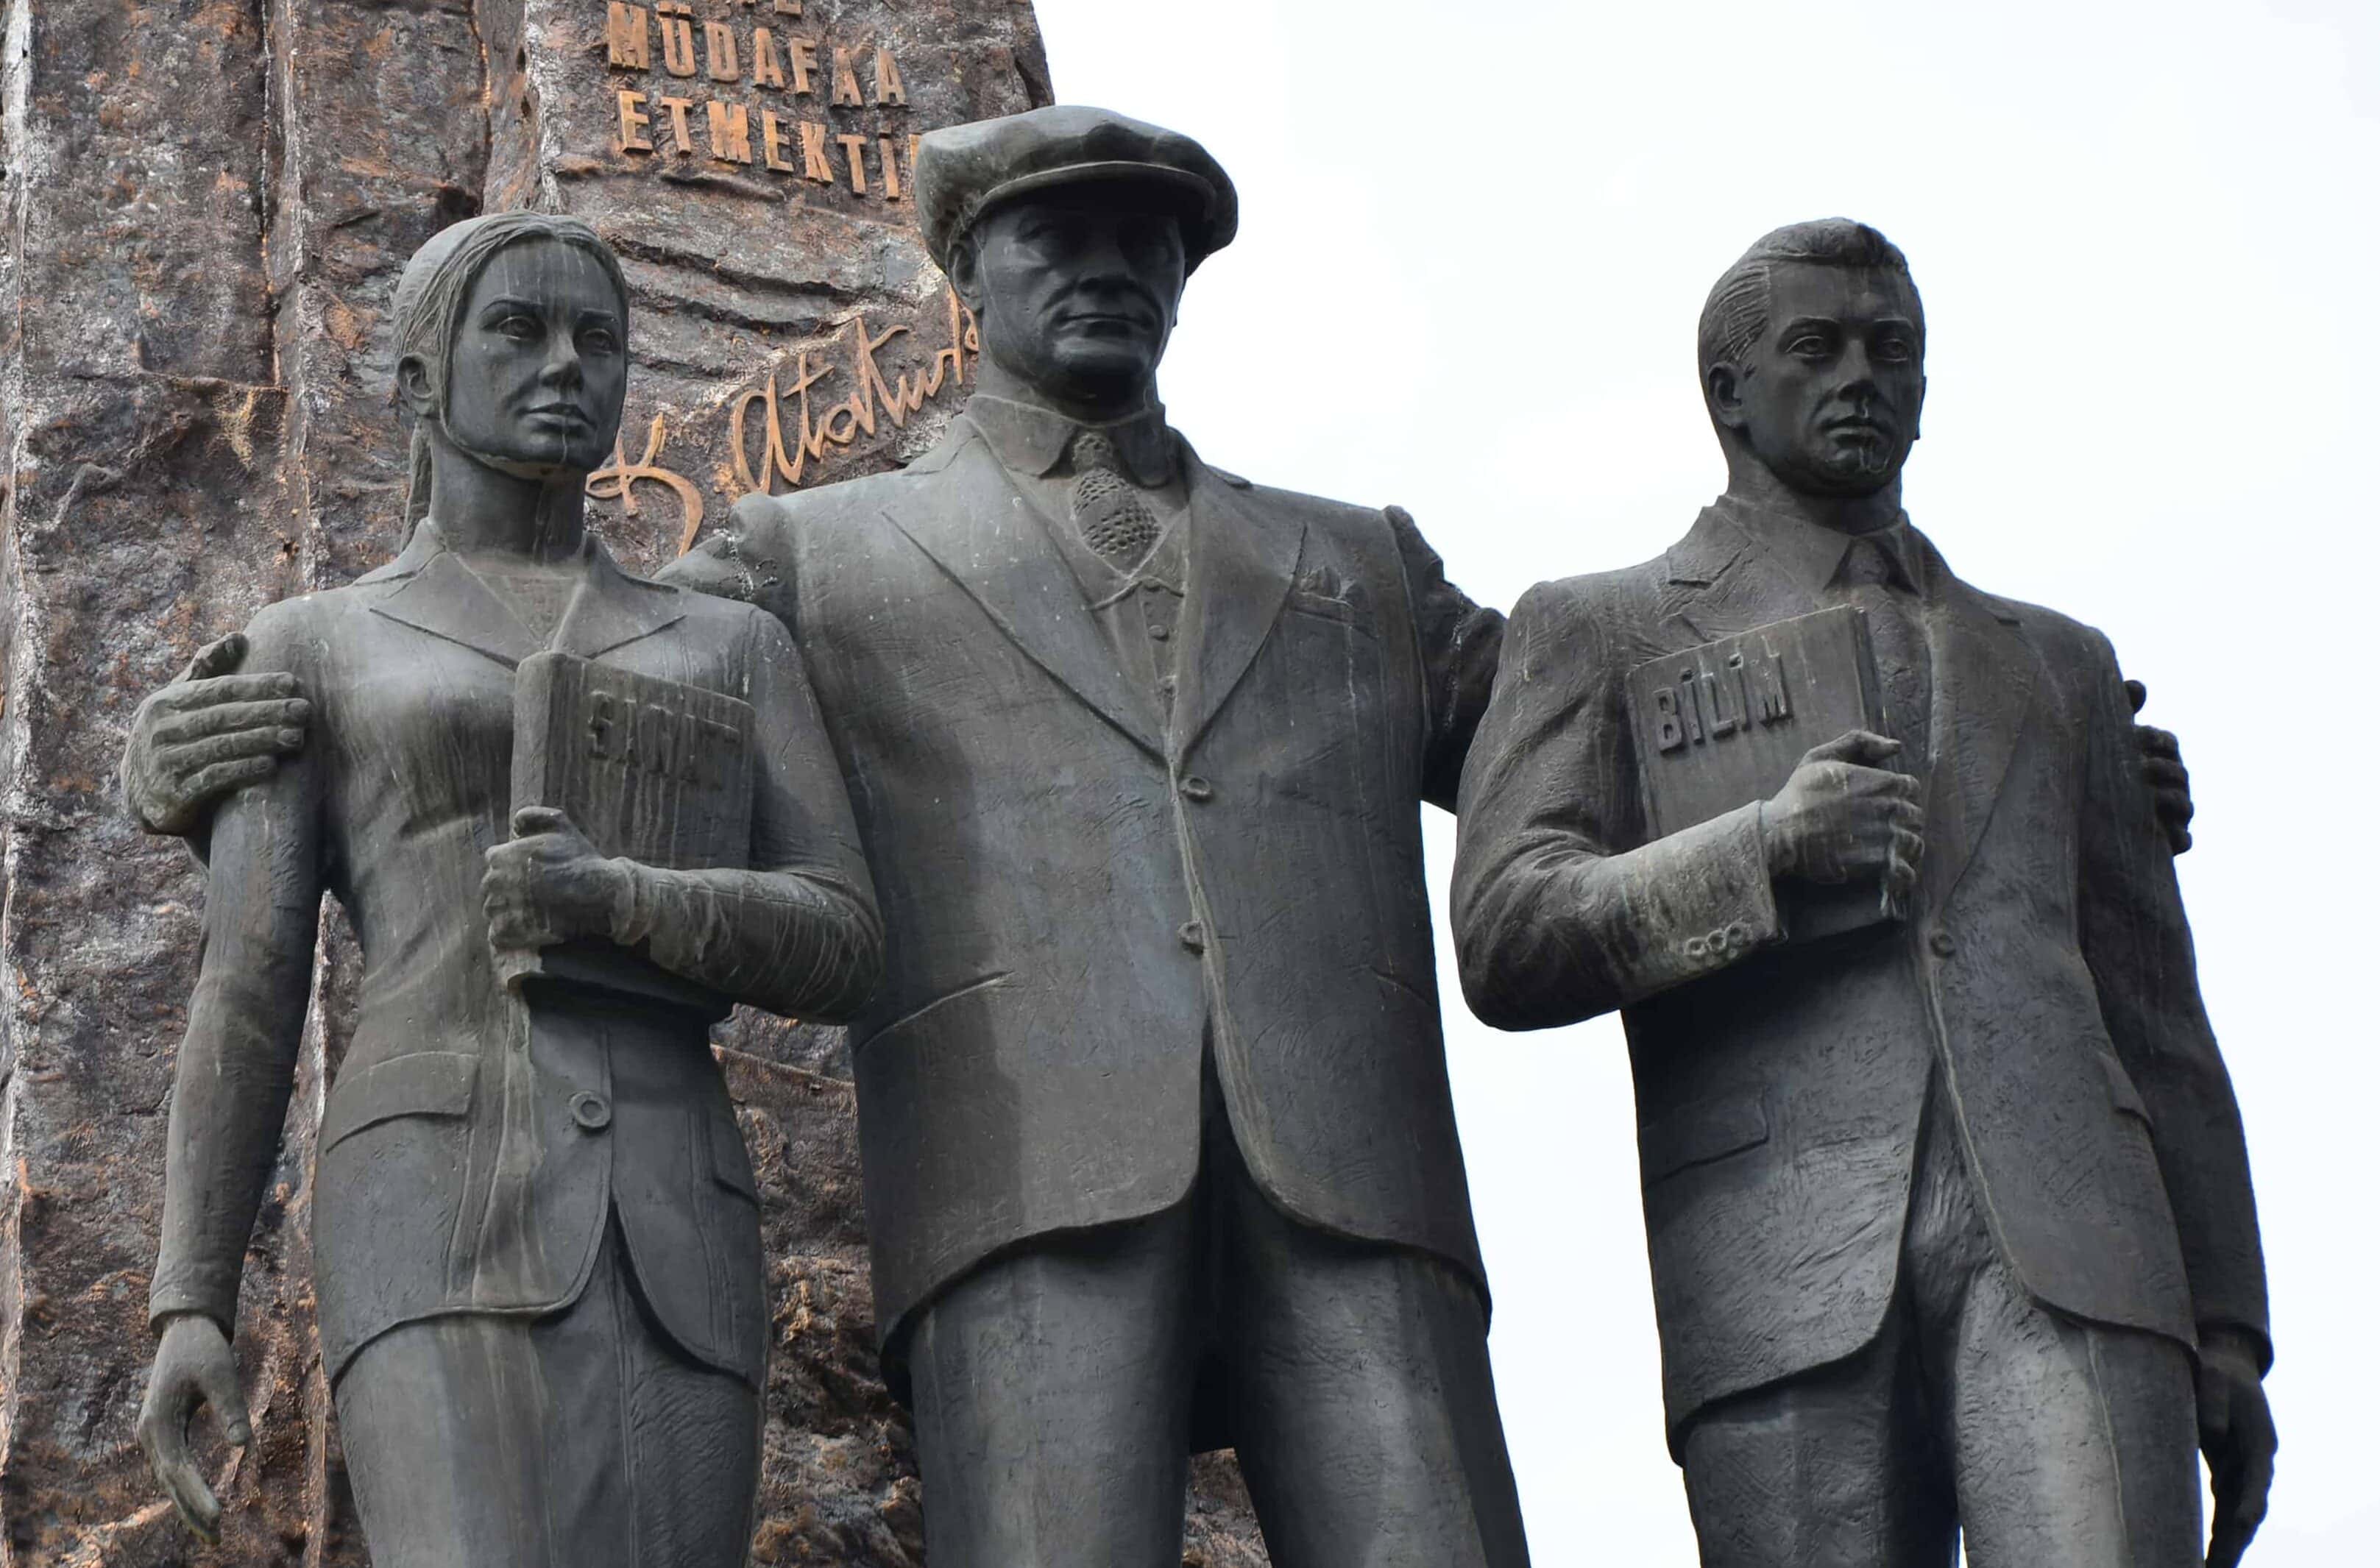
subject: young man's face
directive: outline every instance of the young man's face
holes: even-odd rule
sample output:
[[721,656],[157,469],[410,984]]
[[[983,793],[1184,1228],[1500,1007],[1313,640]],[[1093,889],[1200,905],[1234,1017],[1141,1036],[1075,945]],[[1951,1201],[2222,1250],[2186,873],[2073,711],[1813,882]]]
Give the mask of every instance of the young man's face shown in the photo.
[[995,209],[977,225],[970,237],[972,266],[962,265],[961,289],[978,313],[985,353],[1026,383],[1061,397],[1104,402],[1135,392],[1153,379],[1173,324],[1188,269],[1179,223],[1172,215],[1140,204],[1120,187],[1094,187],[1022,199]]
[[1740,368],[1736,388],[1744,435],[1761,462],[1796,492],[1852,497],[1875,492],[1897,477],[1917,435],[1925,389],[1922,329],[1913,290],[1901,274],[1889,271],[1787,262],[1770,273],[1768,325]]

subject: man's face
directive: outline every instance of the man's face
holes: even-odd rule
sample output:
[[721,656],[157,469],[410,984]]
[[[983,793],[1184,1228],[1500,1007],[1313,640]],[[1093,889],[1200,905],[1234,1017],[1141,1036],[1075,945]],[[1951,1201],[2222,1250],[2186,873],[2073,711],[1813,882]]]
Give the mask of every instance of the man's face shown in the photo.
[[1804,493],[1855,497],[1877,492],[1897,477],[1918,433],[1925,387],[1922,333],[1913,291],[1900,273],[1876,270],[1783,262],[1770,273],[1768,327],[1746,357],[1734,388],[1742,429],[1758,459],[1791,488]]
[[977,312],[986,354],[1026,384],[1063,397],[1105,402],[1135,393],[1153,378],[1172,327],[1186,276],[1185,252],[1176,218],[1132,202],[1127,192],[1111,188],[1025,198],[996,209],[977,224],[959,268],[961,291]]
[[619,295],[607,272],[587,249],[551,239],[535,239],[507,246],[492,255],[475,279],[452,348],[444,419],[450,434],[464,449],[510,472],[593,471],[609,457],[621,419],[627,367]]

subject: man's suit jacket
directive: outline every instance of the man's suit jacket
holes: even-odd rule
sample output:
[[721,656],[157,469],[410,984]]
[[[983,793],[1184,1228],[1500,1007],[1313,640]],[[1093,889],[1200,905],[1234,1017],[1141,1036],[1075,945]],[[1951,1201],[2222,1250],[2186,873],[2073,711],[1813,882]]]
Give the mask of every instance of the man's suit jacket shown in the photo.
[[851,1029],[878,1316],[899,1380],[898,1333],[911,1310],[982,1258],[1026,1239],[1142,1218],[1183,1200],[1199,1166],[1202,1042],[1208,1037],[1230,1122],[1255,1180],[1293,1217],[1331,1234],[1421,1248],[1481,1277],[1444,1061],[1418,814],[1423,799],[1449,803],[1492,670],[1501,619],[1461,597],[1406,517],[1246,485],[1184,455],[1189,557],[1172,714],[1122,672],[1054,539],[964,416],[941,445],[903,471],[739,504],[732,529],[674,565],[668,577],[763,602],[795,629],[842,763],[887,921],[887,978]]
[[575,1300],[614,1210],[644,1294],[671,1336],[696,1357],[759,1383],[769,1336],[753,1173],[706,1031],[732,1000],[823,1019],[848,1015],[878,972],[881,934],[844,795],[795,650],[779,625],[750,608],[625,577],[593,542],[558,646],[604,663],[735,695],[757,710],[754,829],[747,869],[638,871],[651,958],[718,995],[708,1010],[577,998],[558,986],[515,1003],[495,977],[480,891],[487,849],[509,836],[515,666],[540,646],[424,524],[398,560],[348,587],[270,605],[250,626],[249,668],[297,673],[316,707],[306,753],[227,801],[214,821],[200,977],[177,1069],[163,1241],[152,1311],[203,1310],[230,1330],[249,1231],[276,1152],[306,1009],[321,891],[334,890],[352,918],[364,959],[355,1033],[328,1090],[318,1136],[313,1217],[322,1356],[334,1379],[360,1346],[396,1324],[454,1312],[544,1313]]
[[1996,1240],[2030,1290],[2056,1309],[2192,1342],[2195,1328],[2221,1324],[2265,1334],[2266,1298],[2239,1112],[2197,991],[2192,944],[2169,857],[2138,773],[2129,711],[2112,650],[2099,633],[2049,612],[1986,596],[1960,581],[1919,536],[1934,685],[1923,876],[1908,920],[1819,943],[1795,944],[1774,898],[1754,807],[1650,844],[1622,692],[1630,670],[1656,657],[1820,608],[1814,596],[1716,509],[1663,558],[1626,570],[1539,585],[1515,609],[1505,662],[1465,775],[1453,907],[1466,994],[1479,1016],[1503,1028],[1540,1028],[1622,1009],[1635,1076],[1643,1186],[1672,1433],[1706,1403],[1852,1354],[1874,1336],[1894,1293],[1918,1121],[1938,1073]]

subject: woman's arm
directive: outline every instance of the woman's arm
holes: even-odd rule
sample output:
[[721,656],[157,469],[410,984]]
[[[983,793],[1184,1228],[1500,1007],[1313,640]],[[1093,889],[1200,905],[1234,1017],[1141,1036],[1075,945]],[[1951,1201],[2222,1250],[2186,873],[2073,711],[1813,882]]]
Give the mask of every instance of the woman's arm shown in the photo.
[[[266,1182],[275,1163],[307,1009],[322,881],[319,862],[319,772],[310,748],[229,798],[217,815],[203,921],[200,973],[177,1060],[169,1124],[164,1234],[151,1296],[152,1321],[161,1326],[174,1313],[200,1312],[231,1333],[247,1244]],[[285,668],[273,629],[289,616],[268,611],[251,630],[257,665],[265,670]]]
[[656,964],[736,1000],[786,1015],[835,1023],[852,1016],[873,991],[882,968],[882,927],[845,788],[795,645],[776,618],[758,612],[750,616],[747,699],[755,710],[755,798],[749,869],[674,870],[631,864],[626,907],[614,921],[613,938],[630,947],[643,941]]

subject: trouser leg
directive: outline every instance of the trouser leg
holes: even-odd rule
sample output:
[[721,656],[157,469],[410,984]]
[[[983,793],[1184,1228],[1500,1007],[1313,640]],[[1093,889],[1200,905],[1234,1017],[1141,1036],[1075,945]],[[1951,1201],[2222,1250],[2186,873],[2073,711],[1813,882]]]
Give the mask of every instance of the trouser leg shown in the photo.
[[1950,1457],[1967,1560],[1973,1568],[2195,1568],[2202,1562],[2194,1389],[2188,1354],[2180,1344],[2147,1332],[2087,1324],[2046,1308],[2031,1295],[1990,1237],[1947,1102],[1936,1100],[1912,1200],[1907,1263],[1939,1433]]
[[566,1314],[539,1322],[534,1331],[547,1381],[554,1436],[547,1441],[557,1565],[633,1562],[637,1568],[740,1568],[748,1553],[759,1478],[761,1408],[758,1392],[739,1378],[691,1359],[668,1336],[645,1301],[615,1229],[580,1301]]
[[1443,1264],[1417,1253],[1331,1238],[1292,1222],[1256,1189],[1235,1150],[1210,1138],[1207,1175],[1219,1239],[1220,1331],[1239,1459],[1275,1568],[1525,1568],[1529,1557],[1488,1362],[1485,1314],[1475,1288]]
[[1972,1280],[1947,1343],[1950,1433],[1968,1561],[1975,1568],[2195,1568],[2202,1559],[2193,1385],[2188,1355],[2180,1345],[2146,1332],[2093,1326],[2060,1317],[2035,1304],[1997,1259]]
[[1849,1359],[1712,1404],[1692,1419],[1680,1446],[1685,1484],[1704,1568],[1949,1568],[1956,1537],[1950,1489],[1939,1449],[1928,1430],[1922,1387],[1913,1363],[1906,1304],[1896,1303],[1878,1339]]
[[334,1389],[342,1444],[373,1568],[545,1568],[552,1562],[545,1494],[545,1387],[526,1320],[454,1316],[403,1325],[375,1339],[354,1357]]
[[539,1320],[461,1314],[402,1326],[373,1341],[350,1364],[334,1391],[345,1453],[374,1568],[735,1568],[745,1561],[758,1472],[759,1396],[740,1380],[693,1362],[660,1335],[638,1304],[616,1234],[607,1238],[584,1293],[568,1309]]
[[1177,1568],[1181,1559],[1192,1382],[1193,1210],[1187,1204],[1148,1220],[1078,1237],[1052,1239],[977,1269],[921,1310],[909,1350],[929,1560],[938,1568]]

